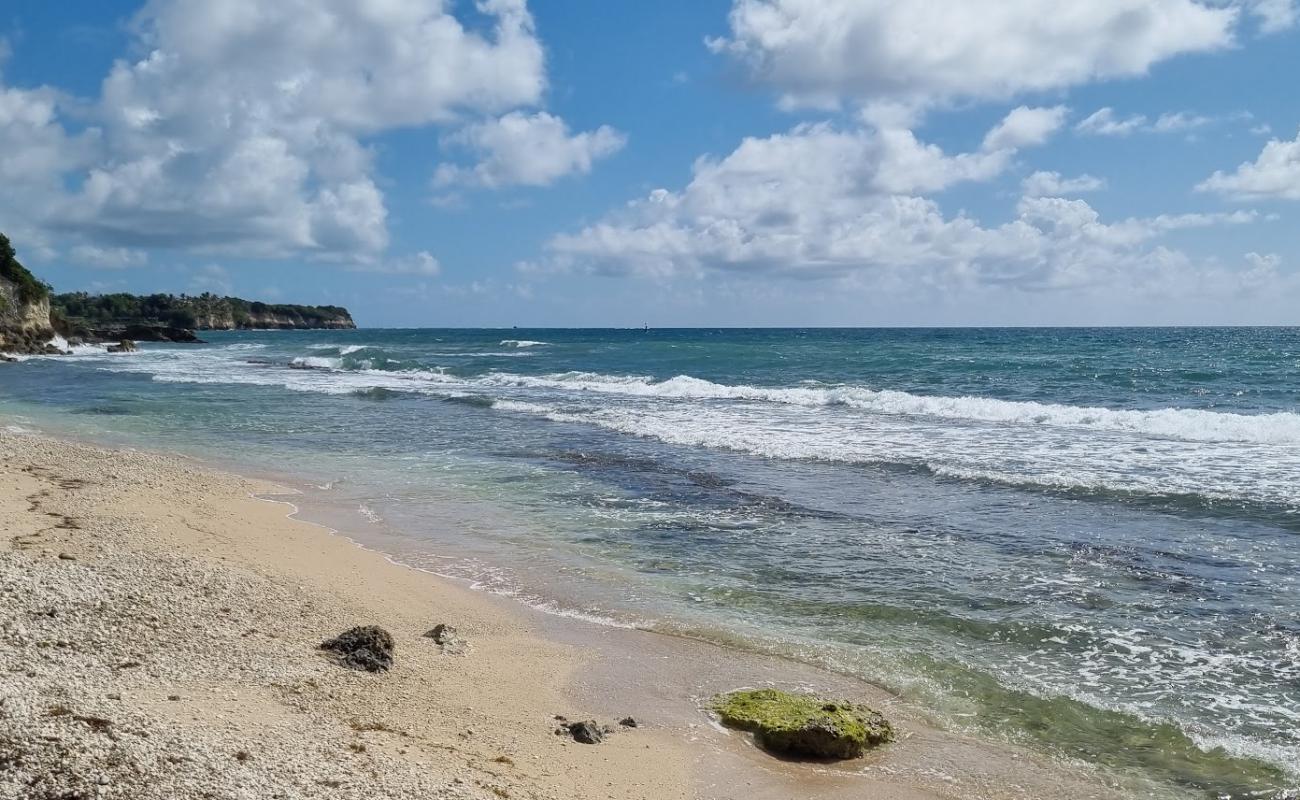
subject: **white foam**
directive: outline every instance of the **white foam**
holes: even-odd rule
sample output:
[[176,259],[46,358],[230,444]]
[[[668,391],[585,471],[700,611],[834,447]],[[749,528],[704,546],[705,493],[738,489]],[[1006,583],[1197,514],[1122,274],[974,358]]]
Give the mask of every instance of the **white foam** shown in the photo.
[[502,346],[511,346],[519,348],[524,348],[542,346],[550,344],[546,342],[530,340],[524,340],[506,339],[498,343]]
[[107,345],[84,344],[72,345],[61,335],[55,334],[48,344],[56,348],[64,353],[70,353],[74,355],[85,355],[102,354],[107,353]]
[[305,357],[296,357],[291,362],[294,366],[318,369],[341,369],[342,365],[342,360],[338,358],[307,356]]
[[1000,423],[1029,427],[1046,426],[1093,428],[1192,441],[1300,444],[1300,414],[1284,412],[1250,415],[1177,408],[1134,410],[1075,406],[975,397],[921,396],[905,392],[850,386],[826,388],[790,388],[719,384],[685,375],[658,382],[643,376],[610,376],[578,371],[538,377],[495,372],[480,380],[484,383],[510,386],[567,389],[667,399],[723,399],[768,402],[809,407],[843,406],[872,413]]
[[1294,476],[1300,472],[1300,414],[1280,413],[1253,416],[1187,409],[1142,411],[1076,407],[969,397],[931,397],[851,386],[781,387],[727,386],[684,375],[660,382],[644,376],[616,376],[576,372],[537,376],[498,372],[462,378],[441,368],[399,371],[341,368],[341,358],[301,357],[294,364],[315,369],[286,369],[248,364],[212,349],[148,350],[129,360],[94,356],[104,369],[149,373],[155,381],[279,386],[296,391],[343,395],[377,388],[444,397],[487,394],[498,411],[530,414],[559,422],[590,425],[680,445],[734,450],[769,458],[909,465],[951,478],[1091,491],[1115,491],[1160,495],[1195,495],[1212,499],[1260,501],[1295,508]]

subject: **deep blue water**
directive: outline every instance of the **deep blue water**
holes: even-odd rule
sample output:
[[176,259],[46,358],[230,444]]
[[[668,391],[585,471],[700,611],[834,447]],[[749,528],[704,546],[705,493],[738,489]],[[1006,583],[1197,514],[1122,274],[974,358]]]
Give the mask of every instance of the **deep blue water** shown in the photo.
[[380,331],[209,334],[205,346],[148,346],[139,354],[34,359],[0,368],[0,410],[24,425],[149,447],[165,447],[305,477],[324,501],[361,512],[366,525],[404,536],[401,557],[564,612],[700,635],[806,658],[877,681],[914,700],[941,724],[1023,743],[1196,796],[1281,796],[1300,771],[1300,329],[1061,329],[820,330]]

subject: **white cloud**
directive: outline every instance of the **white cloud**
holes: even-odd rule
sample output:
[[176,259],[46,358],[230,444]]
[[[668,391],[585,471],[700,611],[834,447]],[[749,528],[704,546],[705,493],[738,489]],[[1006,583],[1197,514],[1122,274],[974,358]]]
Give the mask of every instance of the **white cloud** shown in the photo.
[[1215,122],[1214,118],[1190,112],[1183,111],[1179,112],[1162,114],[1152,125],[1152,131],[1160,133],[1182,132],[1204,127]]
[[1022,106],[1010,112],[1003,121],[988,133],[984,141],[984,149],[989,150],[1014,149],[1042,144],[1062,127],[1068,114],[1068,109],[1063,106],[1047,108],[1033,108]]
[[472,167],[441,164],[434,176],[435,186],[444,187],[456,184],[474,185],[491,188],[513,185],[544,186],[568,175],[589,173],[595,161],[613,154],[625,145],[627,136],[606,125],[592,131],[572,134],[564,120],[543,111],[531,114],[515,111],[493,120],[470,125],[446,138],[448,143],[465,147],[481,155],[481,161]]
[[1106,186],[1106,180],[1085,174],[1072,178],[1065,178],[1057,171],[1036,171],[1022,182],[1022,192],[1029,197],[1059,197],[1101,190]]
[[387,209],[364,138],[397,127],[451,125],[540,103],[546,87],[543,50],[523,0],[479,0],[474,26],[463,25],[443,4],[381,0],[225,0],[219,3],[150,0],[132,22],[139,61],[118,61],[102,84],[102,95],[66,114],[58,92],[0,87],[0,177],[27,190],[0,200],[0,212],[31,229],[45,229],[99,248],[173,247],[246,256],[302,256],[343,261],[378,258],[388,244]]
[[126,248],[105,248],[88,245],[78,245],[73,247],[69,254],[70,260],[78,264],[94,267],[109,269],[118,269],[146,265],[149,256],[143,251]]
[[941,0],[898,2],[891,0],[734,0],[729,18],[730,36],[709,41],[711,47],[736,59],[754,79],[781,91],[789,103],[824,106],[844,97],[861,101],[892,99],[932,102],[965,98],[1005,99],[1022,92],[1060,89],[1097,80],[1144,75],[1152,65],[1179,54],[1217,50],[1231,45],[1240,13],[1235,7],[1216,7],[1192,0],[1097,0],[1064,8],[1034,0],[1006,0],[996,3]]
[[1136,133],[1157,134],[1166,134],[1187,132],[1226,122],[1249,122],[1253,117],[1249,112],[1239,112],[1218,116],[1209,116],[1189,111],[1165,112],[1153,120],[1142,114],[1133,114],[1121,117],[1110,107],[1103,107],[1075,125],[1075,131],[1082,134],[1121,137]]
[[[1187,257],[1155,243],[1167,233],[1188,228],[1252,222],[1254,213],[1166,215],[1107,223],[1086,202],[1055,197],[1022,198],[1013,221],[989,228],[963,213],[947,217],[934,200],[907,191],[941,182],[916,178],[935,172],[930,165],[914,172],[913,180],[880,180],[897,149],[879,144],[890,136],[868,132],[844,133],[820,124],[763,139],[747,139],[726,159],[697,161],[692,181],[679,193],[660,189],[623,210],[577,232],[554,237],[548,246],[557,265],[600,273],[652,275],[759,274],[807,278],[831,278],[889,272],[952,284],[1010,285],[1037,290],[1089,286],[1189,264]],[[950,180],[962,172],[953,168],[963,156],[944,158]],[[928,153],[931,147],[912,141],[905,151]]]
[[1238,199],[1300,199],[1300,132],[1291,142],[1272,138],[1264,147],[1258,158],[1253,162],[1244,162],[1232,173],[1217,171],[1196,187],[1198,191],[1219,193]]
[[371,263],[361,263],[349,265],[348,270],[355,271],[400,275],[415,275],[427,277],[438,276],[441,272],[441,263],[427,251],[421,251],[411,255],[393,260],[384,260]]
[[1148,121],[1144,115],[1133,115],[1122,118],[1118,117],[1111,107],[1103,107],[1078,123],[1075,127],[1076,132],[1094,135],[1111,136],[1126,136],[1147,127]]

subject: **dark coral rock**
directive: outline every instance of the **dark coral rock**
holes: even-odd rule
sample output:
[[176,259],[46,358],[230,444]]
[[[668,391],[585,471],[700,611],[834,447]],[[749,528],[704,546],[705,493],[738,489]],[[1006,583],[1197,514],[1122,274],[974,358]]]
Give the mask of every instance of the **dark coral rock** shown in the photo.
[[340,663],[350,668],[373,672],[386,671],[393,665],[394,642],[392,636],[385,630],[377,626],[367,625],[352,628],[334,638],[321,643],[320,648],[336,654]]
[[566,724],[567,729],[574,741],[585,744],[600,744],[604,739],[607,731],[594,721],[583,721]]

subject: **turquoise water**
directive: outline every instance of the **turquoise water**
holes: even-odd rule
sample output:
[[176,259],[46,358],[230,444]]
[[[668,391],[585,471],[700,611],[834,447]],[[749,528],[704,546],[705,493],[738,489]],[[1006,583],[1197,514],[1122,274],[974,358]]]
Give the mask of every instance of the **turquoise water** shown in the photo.
[[361,525],[402,536],[400,557],[558,611],[697,635],[793,655],[863,676],[910,697],[943,725],[1025,744],[1192,797],[1287,797],[1300,779],[1300,350],[1300,329],[943,330],[381,331],[209,334],[209,346],[147,346],[140,354],[35,358],[0,369],[0,409],[23,426],[69,431],[115,442],[179,450],[303,476],[321,500],[356,511]]

